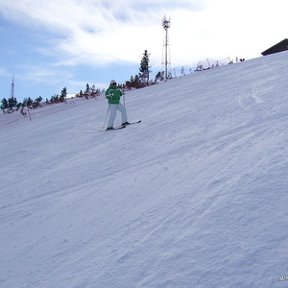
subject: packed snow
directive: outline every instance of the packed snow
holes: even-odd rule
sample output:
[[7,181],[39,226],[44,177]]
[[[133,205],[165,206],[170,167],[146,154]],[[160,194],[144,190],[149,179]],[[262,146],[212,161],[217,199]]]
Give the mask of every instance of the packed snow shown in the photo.
[[[142,119],[141,123],[116,131],[102,131],[108,104],[102,95],[96,100],[70,100],[66,103],[32,110],[32,122],[18,113],[0,115],[1,181],[0,208],[0,288],[138,288],[142,287],[165,288],[185,287],[191,288],[287,287],[288,283],[288,133],[287,52],[196,73],[145,88],[125,93],[125,99],[129,121]],[[120,126],[120,114],[114,123]]]

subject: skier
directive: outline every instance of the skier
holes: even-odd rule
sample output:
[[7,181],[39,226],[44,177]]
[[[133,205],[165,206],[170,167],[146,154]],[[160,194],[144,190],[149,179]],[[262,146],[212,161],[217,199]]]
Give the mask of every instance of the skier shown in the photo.
[[109,115],[108,120],[106,127],[106,130],[114,130],[113,126],[116,115],[117,110],[121,112],[122,119],[122,123],[121,126],[124,127],[130,123],[127,120],[127,114],[126,109],[120,102],[120,98],[122,95],[122,93],[118,87],[117,89],[117,84],[115,80],[111,80],[109,88],[106,90],[105,95],[108,100],[108,106],[109,104],[108,111]]

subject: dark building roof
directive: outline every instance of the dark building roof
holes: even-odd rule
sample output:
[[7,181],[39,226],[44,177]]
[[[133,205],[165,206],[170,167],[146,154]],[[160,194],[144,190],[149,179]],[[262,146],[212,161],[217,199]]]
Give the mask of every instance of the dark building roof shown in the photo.
[[275,53],[282,52],[288,50],[288,40],[287,38],[283,40],[266,50],[261,53],[264,56],[269,55]]

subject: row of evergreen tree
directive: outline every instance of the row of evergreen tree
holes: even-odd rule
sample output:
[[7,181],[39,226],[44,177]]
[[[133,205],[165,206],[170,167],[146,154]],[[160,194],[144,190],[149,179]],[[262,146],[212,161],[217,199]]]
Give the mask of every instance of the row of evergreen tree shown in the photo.
[[[18,102],[16,98],[12,96],[8,99],[4,98],[2,99],[0,109],[5,113],[9,113],[20,110],[22,112],[25,107],[27,107],[31,109],[34,109],[44,105],[43,100],[42,102],[43,98],[40,96],[38,97],[34,100],[29,97],[24,99],[22,102]],[[67,89],[65,86],[62,90],[60,95],[56,94],[52,96],[51,95],[50,101],[47,97],[45,103],[46,104],[62,103],[64,102],[67,95]]]
[[[45,102],[43,102],[43,98],[40,96],[33,100],[30,97],[25,99],[21,102],[18,102],[16,98],[13,96],[7,99],[3,98],[1,102],[1,110],[5,113],[9,113],[20,110],[21,113],[24,114],[24,108],[34,109],[45,105],[61,103],[65,102],[67,95],[67,89],[65,86],[61,91],[61,93],[53,95],[49,100],[47,97]],[[150,73],[151,73],[149,64],[150,60],[150,53],[146,50],[145,50],[140,63],[139,73],[134,76],[131,76],[130,80],[126,81],[124,84],[120,84],[119,87],[124,90],[137,89],[147,86],[156,82],[164,80],[164,72],[158,72],[155,78],[155,82],[150,80]],[[80,97],[91,98],[99,96],[102,90],[96,88],[95,85],[90,86],[87,82],[85,91],[81,90],[75,94],[75,97]]]

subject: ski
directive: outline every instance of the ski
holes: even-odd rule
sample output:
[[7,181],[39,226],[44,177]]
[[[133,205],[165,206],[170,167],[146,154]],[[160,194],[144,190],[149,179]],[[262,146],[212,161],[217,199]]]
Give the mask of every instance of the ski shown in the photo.
[[130,125],[132,125],[137,124],[142,122],[142,120],[140,120],[133,122],[129,122],[129,124],[121,126],[118,126],[110,130],[105,130],[107,129],[103,130],[101,131],[108,131],[106,132],[117,130],[123,129]]
[[131,125],[137,124],[142,122],[142,120],[140,120],[133,122],[129,122],[129,124],[125,125],[125,127]]
[[118,126],[120,127],[116,127],[112,129],[107,130],[106,128],[104,131],[109,131],[107,132],[111,131],[118,130],[126,128],[126,126]]

